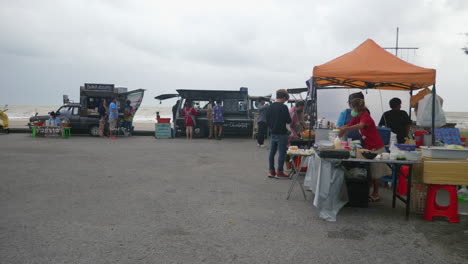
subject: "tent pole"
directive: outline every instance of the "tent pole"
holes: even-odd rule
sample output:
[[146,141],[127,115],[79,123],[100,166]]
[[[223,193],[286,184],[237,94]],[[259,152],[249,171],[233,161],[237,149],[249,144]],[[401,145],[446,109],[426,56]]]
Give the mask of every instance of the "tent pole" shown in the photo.
[[413,89],[411,89],[410,92],[410,98],[409,113],[409,117],[411,121],[412,113],[411,102],[411,98],[413,95]]
[[316,88],[312,79],[311,86],[311,95],[310,97],[312,101],[311,106],[310,116],[309,121],[309,137],[308,148],[310,149],[312,145],[310,130],[311,132],[315,123],[316,107]]
[[432,93],[432,122],[431,126],[432,130],[431,129],[432,139],[432,145],[436,144],[435,143],[435,111],[436,93],[436,85],[434,82]]

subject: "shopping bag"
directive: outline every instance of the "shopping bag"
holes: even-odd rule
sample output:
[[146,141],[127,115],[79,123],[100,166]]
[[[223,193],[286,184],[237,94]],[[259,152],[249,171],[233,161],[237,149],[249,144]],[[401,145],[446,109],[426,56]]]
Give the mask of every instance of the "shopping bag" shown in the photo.
[[[428,94],[420,101],[418,105],[417,116],[417,125],[423,127],[432,127],[432,108],[433,94]],[[435,104],[435,114],[434,121],[435,127],[440,127],[446,124],[446,118],[445,113],[442,108],[441,99],[440,97],[436,97]]]

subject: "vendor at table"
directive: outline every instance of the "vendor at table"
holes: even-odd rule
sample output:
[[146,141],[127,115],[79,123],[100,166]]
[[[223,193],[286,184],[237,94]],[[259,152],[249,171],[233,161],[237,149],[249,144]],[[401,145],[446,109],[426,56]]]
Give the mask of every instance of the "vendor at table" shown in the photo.
[[[357,98],[365,100],[364,99],[364,95],[361,91],[356,93],[350,94],[348,100],[349,108],[344,110],[341,112],[337,122],[336,125],[338,128],[344,126],[349,123],[352,119],[353,118],[351,114],[351,102],[352,100]],[[346,136],[347,138],[351,138],[353,140],[357,140],[361,139],[361,136],[358,130],[353,130],[348,132]]]
[[49,122],[50,120],[51,124],[55,124],[55,126],[60,126],[61,122],[60,118],[56,116],[56,113],[52,111],[53,112],[48,113],[50,114]]
[[[374,121],[367,111],[364,100],[359,98],[351,100],[350,105],[352,110],[350,114],[354,117],[348,124],[340,128],[339,137],[343,136],[346,132],[359,130],[362,136],[366,149],[370,150],[377,153],[381,153],[385,152],[384,144],[379,134]],[[380,200],[379,193],[379,178],[381,177],[391,175],[391,170],[387,165],[382,163],[370,163],[369,168],[373,183],[373,192],[369,196],[369,201],[374,202]]]

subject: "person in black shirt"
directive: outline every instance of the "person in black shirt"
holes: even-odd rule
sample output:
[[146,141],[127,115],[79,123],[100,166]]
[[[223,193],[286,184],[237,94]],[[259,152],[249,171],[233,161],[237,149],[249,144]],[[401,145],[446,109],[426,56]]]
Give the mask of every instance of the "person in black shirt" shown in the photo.
[[408,135],[411,123],[412,123],[406,111],[400,110],[402,101],[398,98],[394,98],[389,101],[390,107],[392,110],[388,111],[383,114],[379,123],[379,126],[384,126],[391,129],[393,133],[397,134],[397,140],[399,144],[405,143],[405,139]]
[[105,99],[103,99],[100,103],[98,107],[99,119],[99,135],[100,137],[104,137],[104,131],[106,122],[107,114],[107,100]]
[[[284,103],[289,99],[289,94],[285,89],[281,89],[276,92],[276,102],[271,105],[268,110],[266,117],[267,124],[271,131],[271,142],[269,158],[269,172],[268,177],[272,178],[287,179],[288,177],[283,171],[285,157],[288,140],[288,131],[285,124],[291,124],[291,119],[288,108]],[[275,166],[274,161],[276,152],[279,152],[278,157],[278,169],[275,173]]]
[[172,108],[173,117],[173,121],[175,121],[177,116],[177,111],[179,107],[180,101],[181,100],[177,100],[177,101],[173,107]]
[[179,108],[180,102],[180,100],[177,100],[175,104],[172,108],[173,118],[172,120],[173,124],[172,135],[175,139],[177,128],[176,124],[177,112]]

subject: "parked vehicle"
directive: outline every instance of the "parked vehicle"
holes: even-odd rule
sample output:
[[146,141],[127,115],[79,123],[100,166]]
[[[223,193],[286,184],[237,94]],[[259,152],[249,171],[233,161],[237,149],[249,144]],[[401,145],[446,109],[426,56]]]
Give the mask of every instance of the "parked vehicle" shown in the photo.
[[[68,96],[64,95],[63,105],[55,111],[57,115],[60,119],[69,119],[72,133],[89,133],[90,135],[97,136],[99,135],[99,116],[97,108],[101,101],[105,99],[109,102],[115,97],[118,99],[119,117],[120,121],[123,117],[123,109],[127,100],[131,100],[131,105],[136,113],[140,105],[144,95],[145,90],[139,89],[127,92],[127,88],[116,87],[112,84],[86,84],[80,87],[80,103],[73,103],[68,100]],[[38,116],[36,113],[36,116],[31,117],[28,126],[31,127],[34,122],[44,122],[49,119],[49,115]]]
[[[258,103],[256,100],[259,97],[249,97],[247,88],[242,88],[238,90],[177,90],[178,94],[163,94],[154,98],[161,101],[173,98],[179,98],[180,102],[177,109],[176,118],[176,136],[180,136],[185,135],[184,117],[182,115],[182,109],[187,101],[193,102],[193,106],[200,113],[196,117],[196,124],[194,130],[194,137],[207,137],[209,132],[208,127],[208,122],[206,116],[206,112],[203,112],[210,100],[221,100],[225,110],[224,118],[225,122],[223,131],[224,135],[236,135],[245,136],[252,135],[254,118],[254,113],[257,112],[256,107]],[[271,96],[267,96],[269,99]]]

